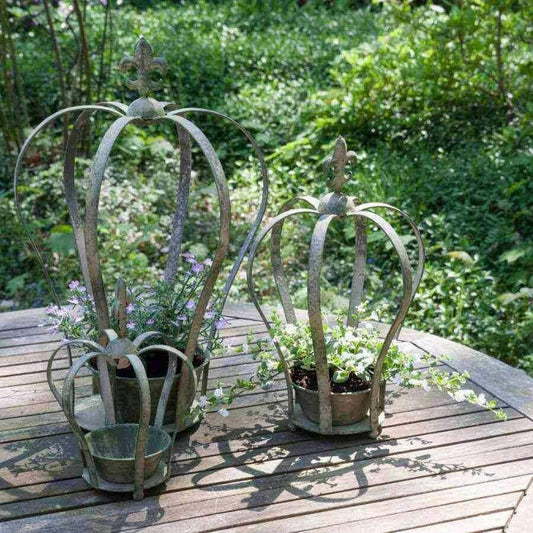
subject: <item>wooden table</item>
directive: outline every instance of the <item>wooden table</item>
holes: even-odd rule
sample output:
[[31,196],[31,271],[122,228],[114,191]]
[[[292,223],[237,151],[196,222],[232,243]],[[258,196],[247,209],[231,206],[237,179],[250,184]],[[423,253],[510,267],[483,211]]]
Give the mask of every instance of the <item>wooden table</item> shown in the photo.
[[[93,491],[80,479],[81,462],[72,434],[47,385],[45,371],[47,359],[61,338],[37,326],[44,319],[40,309],[0,314],[0,521],[0,531],[96,532],[143,529],[154,531],[254,531],[275,532],[328,530],[336,532],[380,531],[453,532],[486,531],[533,531],[533,489],[527,491],[533,476],[533,381],[521,372],[471,349],[428,334],[404,330],[401,337],[404,350],[450,355],[449,367],[471,372],[471,387],[496,398],[509,415],[508,422],[496,422],[492,414],[466,403],[457,404],[445,393],[392,389],[383,435],[379,442],[360,437],[326,438],[300,431],[290,431],[285,420],[284,382],[278,381],[270,392],[256,391],[239,398],[227,419],[213,412],[200,426],[177,440],[171,478],[165,487],[148,491],[144,501],[136,502],[126,496]],[[226,307],[232,324],[223,332],[236,345],[242,344],[250,331],[258,338],[266,331],[252,307],[240,304]],[[210,384],[214,388],[219,379],[228,385],[236,376],[252,374],[254,365],[250,357],[236,352],[213,361]],[[78,379],[79,394],[90,394],[88,376]],[[67,359],[60,360],[55,376],[59,380],[66,373]]]

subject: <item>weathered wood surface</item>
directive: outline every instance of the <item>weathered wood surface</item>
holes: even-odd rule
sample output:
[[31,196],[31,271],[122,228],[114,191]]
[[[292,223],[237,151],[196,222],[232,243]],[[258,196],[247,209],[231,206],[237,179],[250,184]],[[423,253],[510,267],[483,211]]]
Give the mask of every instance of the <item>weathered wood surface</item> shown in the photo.
[[[533,500],[531,495],[533,474],[533,381],[521,372],[470,349],[431,335],[404,329],[400,338],[405,350],[451,355],[446,364],[455,369],[467,369],[472,376],[471,387],[495,398],[510,416],[507,422],[496,422],[491,414],[469,404],[457,404],[444,393],[418,390],[403,391],[391,386],[382,438],[376,442],[362,436],[330,438],[289,429],[284,416],[285,383],[278,379],[270,391],[257,390],[238,398],[227,420],[212,412],[201,425],[177,439],[172,462],[172,475],[166,486],[148,491],[144,501],[136,502],[127,496],[94,491],[80,478],[81,462],[71,431],[46,384],[46,361],[61,337],[37,325],[44,320],[41,310],[0,314],[0,531],[102,532],[147,529],[155,531],[232,531],[285,532],[302,531],[369,532],[402,531],[424,532],[533,531]],[[224,310],[231,322],[223,334],[235,345],[232,353],[213,361],[208,387],[215,388],[219,379],[229,385],[239,376],[252,374],[254,361],[239,348],[252,332],[255,340],[265,337],[265,329],[253,307],[235,303]],[[67,351],[59,356],[54,376],[60,383],[68,367]],[[76,380],[79,397],[91,394],[90,378],[86,375]]]

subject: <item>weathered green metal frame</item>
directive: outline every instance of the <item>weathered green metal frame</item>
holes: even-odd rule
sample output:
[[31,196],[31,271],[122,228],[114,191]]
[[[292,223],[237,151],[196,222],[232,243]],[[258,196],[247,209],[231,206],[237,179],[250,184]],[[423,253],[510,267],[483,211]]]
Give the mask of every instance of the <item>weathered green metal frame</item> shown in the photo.
[[[174,217],[165,277],[168,282],[176,275],[187,211],[191,174],[191,137],[197,142],[211,169],[216,185],[220,209],[220,224],[217,248],[207,277],[195,310],[185,353],[192,360],[206,309],[227,252],[230,234],[231,212],[229,192],[223,168],[213,147],[203,132],[193,123],[182,116],[188,113],[197,113],[211,115],[227,121],[240,130],[251,145],[259,161],[262,186],[262,193],[259,210],[222,289],[221,308],[223,308],[234,280],[265,213],[268,197],[268,176],[263,154],[249,131],[236,121],[219,112],[198,108],[175,109],[176,105],[157,101],[146,96],[158,86],[150,77],[150,72],[155,69],[165,74],[167,66],[163,58],[153,58],[151,46],[141,37],[135,48],[134,57],[128,56],[121,61],[121,69],[137,66],[138,80],[129,80],[129,86],[139,90],[141,97],[128,106],[117,102],[105,102],[93,105],[76,106],[59,111],[43,121],[33,130],[20,151],[14,173],[14,194],[17,213],[32,248],[36,254],[56,305],[60,304],[52,279],[21,211],[18,187],[23,160],[28,149],[36,135],[56,119],[69,112],[81,112],[74,124],[66,145],[63,178],[64,192],[73,228],[75,243],[85,284],[94,298],[100,332],[109,328],[109,314],[100,265],[97,234],[97,226],[100,191],[107,162],[114,144],[122,130],[130,123],[140,125],[168,120],[176,125],[180,151],[180,174],[177,193],[177,205]],[[95,111],[105,111],[118,116],[103,136],[95,156],[89,179],[84,223],[79,211],[74,175],[78,141],[84,126]],[[102,400],[110,422],[114,422],[112,406],[112,387],[108,386],[109,374],[106,362],[101,358],[97,359]],[[185,366],[181,375],[177,412],[184,412],[189,406],[186,401],[189,369]],[[202,394],[206,393],[209,368],[209,360],[203,370]],[[211,352],[215,329],[213,325],[208,341],[207,352]],[[105,344],[107,338],[102,334],[100,341]],[[70,365],[72,365],[72,356],[68,345]]]
[[[183,366],[188,368],[190,381],[188,402],[189,406],[193,401],[197,385],[197,379],[192,364],[186,355],[170,346],[164,345],[151,346],[140,349],[141,345],[152,337],[162,335],[157,332],[148,332],[138,337],[132,342],[117,336],[113,330],[105,330],[110,343],[105,347],[88,340],[79,340],[69,341],[54,351],[49,360],[47,371],[47,377],[50,388],[63,410],[76,438],[81,453],[84,466],[84,479],[96,489],[119,492],[133,492],[135,500],[142,499],[144,488],[152,487],[165,481],[169,477],[172,454],[176,437],[178,431],[174,431],[168,447],[163,452],[166,456],[163,461],[164,465],[157,470],[155,475],[148,479],[144,480],[144,464],[150,416],[150,392],[147,377],[140,356],[147,351],[154,349],[165,350],[169,355],[169,364],[162,392],[158,403],[154,427],[163,433],[163,421],[169,396],[176,371],[178,358],[182,360]],[[120,358],[129,359],[138,381],[141,407],[135,450],[135,474],[133,483],[112,483],[104,479],[99,475],[85,435],[75,416],[74,395],[74,383],[77,373],[94,358],[103,359],[113,367]],[[65,379],[61,395],[55,386],[52,376],[52,366],[56,355],[65,344],[93,349],[94,351],[78,358],[70,369]],[[184,424],[180,413],[177,409],[175,425],[178,429]],[[121,426],[113,422],[105,425],[111,429]],[[106,420],[114,419],[114,412],[112,416],[106,411]]]
[[[270,331],[271,325],[259,302],[256,292],[253,267],[258,248],[267,235],[271,233],[271,259],[272,269],[286,321],[290,323],[296,323],[296,315],[281,259],[281,234],[285,220],[298,215],[309,214],[317,215],[318,219],[312,234],[310,247],[307,290],[308,300],[308,318],[310,325],[317,371],[320,424],[315,424],[304,417],[299,406],[295,403],[289,367],[279,344],[274,340],[274,345],[282,362],[288,393],[288,417],[292,424],[322,434],[350,434],[368,432],[375,438],[381,433],[383,414],[380,404],[380,387],[383,363],[393,339],[398,336],[402,324],[422,278],[424,265],[424,245],[419,231],[415,223],[404,211],[385,203],[377,202],[360,204],[357,198],[344,195],[341,190],[345,182],[344,169],[353,153],[347,152],[345,139],[338,137],[334,154],[330,160],[334,167],[334,178],[329,184],[331,192],[319,200],[308,196],[298,196],[283,205],[278,215],[267,224],[259,234],[250,248],[247,272],[249,294],[262,319]],[[380,228],[389,240],[400,260],[402,276],[402,299],[395,318],[386,335],[380,352],[377,357],[371,386],[369,418],[350,426],[332,426],[331,391],[322,319],[320,296],[320,273],[323,260],[324,246],[329,225],[335,218],[354,217],[356,230],[355,237],[355,254],[351,289],[347,317],[347,326],[356,327],[355,309],[360,304],[364,286],[367,242],[366,237],[366,219]],[[377,208],[383,208],[399,214],[408,222],[416,237],[418,248],[418,260],[414,277],[407,252],[398,234],[383,217],[372,211]],[[311,208],[293,208],[299,201],[307,204]]]

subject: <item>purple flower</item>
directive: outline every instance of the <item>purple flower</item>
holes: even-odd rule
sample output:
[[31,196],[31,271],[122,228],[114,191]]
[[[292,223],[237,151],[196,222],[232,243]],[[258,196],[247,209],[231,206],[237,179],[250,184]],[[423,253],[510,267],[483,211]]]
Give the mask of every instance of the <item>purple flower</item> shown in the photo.
[[80,286],[80,282],[76,280],[74,280],[70,282],[69,287],[70,290],[74,290],[78,288]]
[[196,262],[195,255],[189,252],[186,252],[182,254],[185,260],[186,261],[190,263],[194,263]]
[[210,310],[205,313],[205,317],[211,319],[209,318],[214,318],[216,316],[216,312],[211,310]]
[[192,262],[191,271],[196,274],[202,272],[204,269],[204,265],[200,263],[195,261],[193,264]]
[[130,330],[136,329],[135,328],[135,323],[133,321],[129,321],[126,325],[126,328]]
[[195,308],[195,302],[191,300],[188,300],[185,306],[187,309],[191,310]]
[[126,312],[127,314],[131,314],[136,308],[135,304],[134,303],[130,303],[126,308]]
[[74,305],[78,305],[79,303],[79,299],[75,296],[74,296],[70,298],[69,297],[68,302]]
[[152,325],[154,324],[154,320],[150,318],[151,319],[149,319],[146,321],[147,325]]
[[204,263],[205,266],[211,266],[213,263],[212,259],[208,258],[206,259],[205,259],[203,263]]
[[230,323],[223,317],[221,317],[215,321],[215,325],[216,329],[220,329],[228,325]]

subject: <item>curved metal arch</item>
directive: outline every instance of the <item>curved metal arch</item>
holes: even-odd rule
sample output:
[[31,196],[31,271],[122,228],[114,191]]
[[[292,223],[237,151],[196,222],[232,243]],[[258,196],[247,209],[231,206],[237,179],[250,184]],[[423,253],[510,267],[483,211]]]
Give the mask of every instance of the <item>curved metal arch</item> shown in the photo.
[[102,346],[95,342],[83,339],[78,339],[63,343],[55,350],[53,352],[48,361],[47,368],[47,379],[49,387],[54,396],[61,408],[63,407],[61,395],[55,385],[52,374],[53,369],[53,365],[55,358],[62,348],[73,346],[80,346],[91,348],[97,352],[95,353],[103,353]]
[[308,272],[308,289],[307,293],[308,315],[313,347],[317,378],[319,407],[319,425],[321,432],[330,433],[332,428],[331,390],[321,309],[320,296],[320,275],[322,264],[325,240],[330,223],[338,215],[330,214],[320,215],[313,231],[310,248]]
[[420,284],[423,275],[425,263],[425,246],[418,227],[413,219],[404,211],[396,207],[386,203],[378,202],[370,202],[357,206],[354,213],[367,210],[372,210],[375,208],[383,208],[398,213],[407,221],[413,232],[417,241],[418,253],[417,267],[416,268],[413,280],[413,285],[411,299],[411,303],[412,303]]
[[[85,284],[92,296],[92,288],[88,271],[87,260],[87,256],[85,248],[85,242],[84,225],[79,212],[74,176],[78,145],[80,134],[94,111],[94,110],[84,110],[77,118],[72,127],[72,131],[68,137],[64,155],[63,178],[64,192],[69,214],[73,227],[75,243]],[[124,111],[127,111],[127,106],[116,102],[102,102],[100,105],[114,106]],[[108,111],[115,113],[114,109],[108,109]]]
[[167,115],[180,115],[188,113],[198,113],[211,115],[228,121],[242,132],[252,147],[259,161],[261,178],[263,184],[261,201],[257,215],[247,236],[243,244],[240,249],[237,259],[234,263],[222,290],[222,297],[221,308],[223,308],[229,294],[230,289],[247,252],[258,230],[265,213],[267,205],[269,189],[268,172],[262,151],[257,143],[249,131],[237,121],[222,113],[212,110],[190,107],[192,108],[184,108],[169,112]]
[[[255,288],[255,282],[253,272],[253,265],[258,248],[264,239],[273,228],[279,223],[292,216],[304,213],[308,213],[317,214],[317,211],[313,209],[293,209],[279,214],[266,225],[253,242],[249,251],[247,269],[247,282],[249,295],[262,320],[269,331],[271,330],[271,326],[259,303]],[[274,345],[282,362],[284,375],[286,381],[288,397],[288,411],[289,419],[292,419],[294,408],[294,400],[290,375],[287,363],[280,346],[277,342],[273,340]]]
[[411,297],[413,282],[411,265],[405,247],[397,233],[394,229],[383,217],[371,212],[360,211],[351,215],[364,217],[372,221],[384,232],[396,251],[401,263],[403,294],[399,309],[393,322],[388,331],[379,354],[374,365],[374,372],[371,387],[370,416],[371,436],[376,437],[380,434],[379,415],[379,400],[380,386],[383,363],[393,339],[402,322],[404,320],[411,302]]
[[[168,115],[154,120],[170,120],[187,131],[200,147],[212,171],[218,195],[220,212],[219,225],[219,236],[217,246],[209,272],[206,278],[199,298],[197,303],[191,324],[185,353],[189,359],[193,359],[205,313],[217,279],[227,253],[229,241],[231,214],[231,209],[228,186],[223,168],[217,155],[212,145],[203,132],[192,122],[182,117],[173,115]],[[177,412],[181,413],[185,411],[186,406],[185,387],[185,381],[188,377],[188,369],[184,367],[180,379]]]
[[[289,322],[295,324],[297,320],[294,307],[290,293],[288,283],[284,271],[281,258],[281,236],[284,223],[284,219],[273,227],[270,244],[271,256],[271,261],[274,277],[286,319]],[[303,202],[309,204],[318,214],[318,209],[319,201],[311,196],[298,196],[284,203],[278,213],[279,214],[286,212],[295,204],[299,202]]]
[[56,291],[43,258],[30,232],[20,206],[20,199],[18,191],[19,177],[22,167],[24,157],[33,140],[44,128],[50,124],[57,118],[70,112],[92,110],[101,110],[114,113],[119,116],[122,116],[119,111],[100,105],[84,105],[80,106],[75,106],[64,109],[52,114],[35,127],[26,140],[20,151],[16,162],[13,179],[14,201],[16,213],[25,234],[32,249],[37,257],[46,281],[50,289],[54,303],[60,307],[59,299]]

